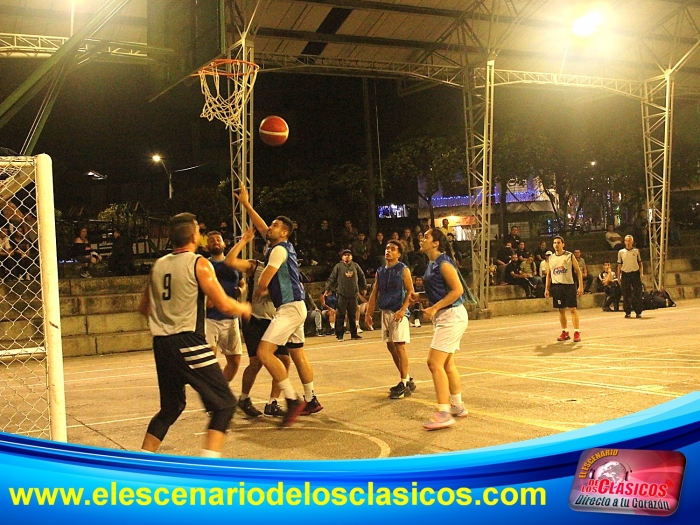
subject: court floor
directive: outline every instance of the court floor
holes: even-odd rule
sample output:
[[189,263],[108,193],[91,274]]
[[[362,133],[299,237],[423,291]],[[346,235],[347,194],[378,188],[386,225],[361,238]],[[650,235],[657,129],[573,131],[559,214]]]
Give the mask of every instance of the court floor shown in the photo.
[[[306,349],[314,369],[316,392],[325,409],[311,416],[301,417],[291,429],[279,429],[277,418],[248,419],[237,410],[224,451],[226,457],[266,459],[335,459],[404,456],[486,447],[573,430],[637,412],[694,391],[700,387],[700,353],[695,327],[700,310],[700,300],[681,301],[678,307],[646,312],[641,319],[624,319],[622,314],[605,313],[597,309],[581,310],[582,343],[556,342],[560,329],[556,312],[471,321],[455,359],[461,375],[463,396],[470,415],[446,430],[427,432],[420,425],[434,409],[434,393],[426,359],[433,326],[411,328],[410,372],[419,387],[409,399],[389,400],[387,390],[398,382],[398,375],[378,331],[363,333],[364,340],[339,342],[333,337],[308,338]],[[158,408],[158,390],[151,352],[132,353],[66,359],[65,370],[69,442],[102,447],[138,451],[148,422]],[[208,419],[195,392],[188,389],[188,407],[163,442],[160,453],[198,455]],[[269,392],[270,377],[263,369],[252,392],[253,401],[261,410]],[[232,383],[234,393],[240,394],[240,378],[247,361],[245,350],[241,369]],[[301,386],[292,367],[292,378],[301,394]]]

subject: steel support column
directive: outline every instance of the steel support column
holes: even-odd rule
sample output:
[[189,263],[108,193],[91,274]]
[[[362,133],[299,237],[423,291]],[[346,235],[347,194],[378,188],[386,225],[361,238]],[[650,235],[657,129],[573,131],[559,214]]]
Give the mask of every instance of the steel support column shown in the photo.
[[642,121],[643,125],[647,208],[651,213],[649,224],[650,271],[653,281],[654,289],[660,290],[664,289],[665,264],[667,255],[668,239],[669,201],[670,191],[673,112],[673,97],[674,85],[673,72],[669,70],[662,75],[644,82],[644,96],[642,102]]
[[[234,238],[238,236],[249,226],[247,212],[239,203],[232,193],[242,186],[248,190],[251,203],[253,202],[253,136],[254,132],[253,125],[254,90],[251,90],[243,108],[240,125],[229,131],[230,148],[232,203],[232,218]],[[228,57],[254,63],[254,47],[242,36],[239,46],[235,49],[235,55],[230,51]],[[246,245],[242,252],[242,257],[248,259],[252,253],[252,246]],[[229,85],[229,90],[235,87]]]
[[[484,96],[476,92],[472,75],[466,76],[463,89],[467,140],[467,166],[472,226],[472,259],[473,285],[479,311],[488,310],[490,249],[491,206],[492,184],[492,155],[495,59],[489,59],[486,64]],[[483,133],[478,132],[481,123]]]

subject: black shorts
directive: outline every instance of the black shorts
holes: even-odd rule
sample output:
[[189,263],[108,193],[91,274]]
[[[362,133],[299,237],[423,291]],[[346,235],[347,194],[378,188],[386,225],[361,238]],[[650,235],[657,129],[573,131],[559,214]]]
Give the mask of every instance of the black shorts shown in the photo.
[[555,284],[551,284],[550,292],[553,302],[553,308],[557,309],[570,308],[577,308],[577,292],[575,284]]
[[[262,319],[251,316],[249,320],[242,323],[242,332],[249,357],[257,357],[257,349],[264,334],[271,322],[271,319]],[[277,355],[290,355],[287,347],[279,345],[275,353]]]
[[161,407],[179,403],[185,405],[185,385],[189,384],[200,396],[207,411],[214,412],[235,405],[235,399],[223,374],[221,368],[205,338],[194,333],[189,332],[168,336],[158,336],[153,338],[153,347],[161,401]]

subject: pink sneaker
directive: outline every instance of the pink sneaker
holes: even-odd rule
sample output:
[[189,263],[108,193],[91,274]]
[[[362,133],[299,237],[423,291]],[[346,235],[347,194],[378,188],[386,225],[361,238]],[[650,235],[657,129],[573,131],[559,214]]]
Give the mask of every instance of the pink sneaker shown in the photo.
[[454,424],[455,421],[450,412],[441,411],[443,412],[436,412],[432,415],[430,420],[426,421],[423,425],[425,429],[430,431],[445,428]]

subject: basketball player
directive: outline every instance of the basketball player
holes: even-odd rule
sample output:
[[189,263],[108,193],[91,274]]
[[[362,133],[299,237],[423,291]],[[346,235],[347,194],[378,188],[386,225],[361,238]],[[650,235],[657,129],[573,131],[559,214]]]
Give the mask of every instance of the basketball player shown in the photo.
[[[559,310],[559,315],[562,332],[557,341],[565,341],[570,339],[567,324],[566,312],[567,308],[571,311],[571,317],[574,330],[574,342],[581,342],[581,337],[577,307],[577,295],[582,295],[584,291],[582,274],[577,261],[572,253],[564,250],[565,243],[561,235],[553,238],[553,246],[555,253],[549,256],[548,263],[549,269],[547,273],[545,289],[545,298],[551,296],[553,300],[553,307]],[[578,281],[578,289],[574,283],[574,272]]]
[[373,321],[372,317],[377,303],[381,312],[382,339],[386,344],[400,375],[400,380],[396,386],[391,388],[389,398],[394,399],[399,399],[410,396],[412,391],[416,388],[408,373],[408,358],[406,352],[406,344],[410,342],[410,329],[408,319],[408,307],[414,290],[410,271],[407,266],[399,261],[404,251],[400,242],[389,240],[386,245],[385,252],[386,265],[377,269],[375,283],[368,301],[365,316],[365,323],[368,327],[372,327]]
[[[249,364],[243,372],[241,394],[237,406],[249,417],[259,417],[264,416],[252,403],[250,392],[262,365],[256,354],[262,337],[274,317],[276,309],[267,293],[252,301],[252,314],[249,320],[244,322],[242,330],[249,357]],[[231,249],[225,259],[225,264],[234,270],[246,275],[249,281],[248,288],[249,295],[253,296],[263,271],[264,263],[254,260],[246,260],[238,258],[243,247],[254,239],[255,232],[252,228],[244,232],[240,240]],[[264,415],[276,417],[284,417],[285,413],[278,403],[281,392],[277,384],[273,379],[270,398],[264,409]],[[288,372],[291,362],[288,349],[279,345],[275,354]]]
[[202,454],[206,457],[220,457],[225,439],[225,433],[234,413],[236,401],[205,337],[205,295],[224,315],[250,317],[251,304],[242,304],[229,297],[220,284],[211,263],[195,253],[201,238],[194,214],[182,213],[171,218],[169,228],[173,252],[157,260],[152,268],[150,278],[139,305],[139,312],[148,317],[149,325],[153,338],[153,347],[160,394],[160,410],[150,421],[142,446],[142,451],[155,453],[169,429],[186,407],[185,385],[189,384],[197,391],[210,415],[210,421]]
[[[293,230],[293,223],[288,217],[278,216],[269,227],[252,206],[249,200],[247,190],[242,186],[235,196],[246,210],[256,228],[269,242],[269,249],[266,255],[266,264],[253,297],[255,301],[268,292],[276,308],[276,312],[258,347],[257,356],[281,389],[287,401],[287,412],[282,422],[282,426],[290,426],[300,414],[306,415],[320,411],[323,407],[315,396],[313,385],[313,371],[304,353],[304,322],[306,318],[306,308],[303,300],[304,291],[300,281],[298,264],[294,247],[288,240]],[[278,346],[286,346],[289,350],[304,387],[304,398],[300,400],[289,378],[284,365],[273,355]]]
[[[238,318],[228,316],[222,313],[207,300],[206,325],[206,338],[215,354],[219,349],[225,357],[227,363],[223,371],[224,376],[230,384],[239,369],[242,352],[242,345]],[[239,286],[241,278],[239,272],[226,265],[223,253],[225,245],[221,232],[215,231],[209,231],[207,239],[207,250],[210,255],[209,260],[213,265],[217,278],[229,297],[235,298],[240,292]]]
[[[451,256],[451,250],[447,237],[440,228],[432,228],[427,231],[421,244],[421,252],[427,255],[429,261],[423,277],[426,293],[430,306],[422,311],[427,320],[433,319],[434,330],[428,357],[428,365],[433,379],[437,400],[437,411],[422,426],[429,431],[445,428],[455,423],[455,417],[462,418],[469,414],[462,401],[460,374],[455,365],[454,355],[460,346],[461,339],[468,326],[468,314],[464,306],[466,289],[455,263]],[[414,294],[413,300],[418,300],[418,295]]]

